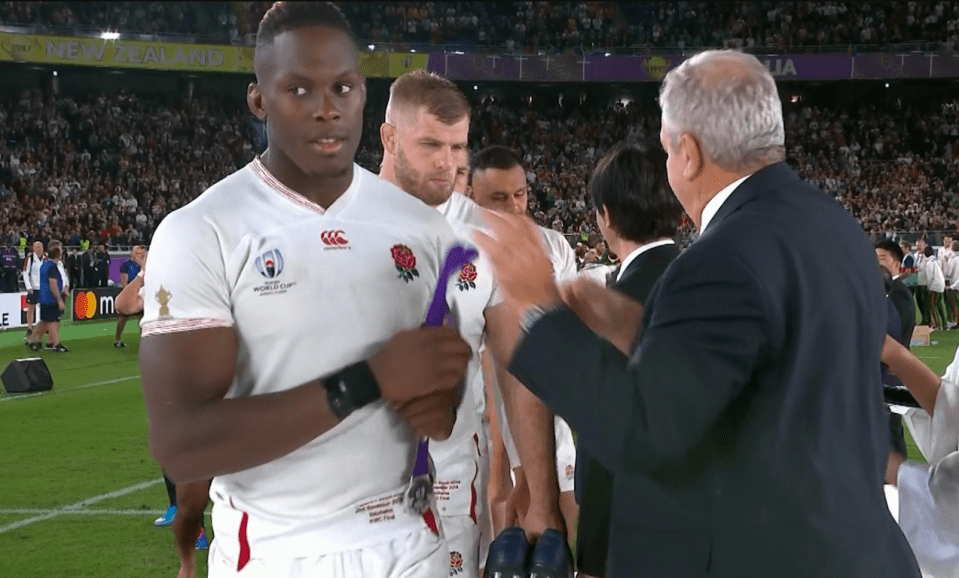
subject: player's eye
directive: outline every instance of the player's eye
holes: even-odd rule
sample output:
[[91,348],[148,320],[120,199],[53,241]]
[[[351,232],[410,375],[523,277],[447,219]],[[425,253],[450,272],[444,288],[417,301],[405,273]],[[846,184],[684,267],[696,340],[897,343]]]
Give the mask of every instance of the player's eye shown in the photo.
[[306,94],[306,89],[302,87],[298,86],[294,86],[289,89],[290,94],[291,93],[295,96],[302,96]]
[[336,86],[336,94],[343,95],[347,94],[352,91],[352,86],[348,84],[340,84]]

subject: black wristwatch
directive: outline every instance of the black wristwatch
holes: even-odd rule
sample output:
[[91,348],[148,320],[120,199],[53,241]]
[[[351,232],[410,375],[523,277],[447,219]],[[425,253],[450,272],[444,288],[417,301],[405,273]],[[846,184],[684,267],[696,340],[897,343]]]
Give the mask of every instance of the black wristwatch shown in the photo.
[[380,398],[381,394],[379,386],[366,361],[361,361],[345,368],[325,378],[324,382],[327,392],[327,400],[332,413],[341,421],[358,409]]

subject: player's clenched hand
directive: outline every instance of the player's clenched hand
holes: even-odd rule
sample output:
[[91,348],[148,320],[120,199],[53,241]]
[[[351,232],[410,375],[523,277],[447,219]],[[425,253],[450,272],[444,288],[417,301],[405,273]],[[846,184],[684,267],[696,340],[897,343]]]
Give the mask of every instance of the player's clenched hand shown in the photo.
[[421,327],[402,331],[389,340],[381,350],[368,359],[369,366],[380,387],[382,398],[396,405],[440,391],[451,391],[463,380],[472,352],[468,344],[450,327]]
[[436,440],[446,440],[451,434],[455,422],[458,397],[455,391],[443,390],[425,396],[394,405],[397,413],[407,420],[418,437],[426,437]]

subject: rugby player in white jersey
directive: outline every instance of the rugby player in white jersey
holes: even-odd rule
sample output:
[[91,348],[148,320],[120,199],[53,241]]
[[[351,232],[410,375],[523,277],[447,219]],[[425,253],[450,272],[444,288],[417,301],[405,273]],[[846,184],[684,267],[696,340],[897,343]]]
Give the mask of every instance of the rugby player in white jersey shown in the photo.
[[432,520],[408,507],[405,501],[419,436],[446,439],[455,423],[456,392],[473,352],[452,328],[422,327],[447,249],[456,239],[441,215],[352,162],[360,140],[366,92],[349,23],[331,2],[278,2],[265,14],[258,31],[254,65],[256,79],[246,94],[250,110],[265,122],[270,148],[250,164],[215,184],[192,203],[164,218],[153,238],[145,283],[140,360],[152,453],[175,481],[182,483],[212,478],[214,542],[209,555],[209,577],[399,577],[443,575],[448,569],[448,552]]
[[[483,478],[482,455],[487,449],[486,434],[482,422],[486,402],[483,374],[478,351],[486,338],[495,357],[519,337],[514,313],[503,303],[487,261],[483,256],[464,268],[448,289],[452,296],[452,311],[459,329],[474,351],[467,378],[469,393],[460,408],[452,435],[447,441],[431,445],[430,452],[436,465],[438,505],[450,553],[450,576],[473,577],[485,562],[485,553],[481,551],[481,530],[486,527],[484,510],[486,484]],[[472,245],[472,234],[485,226],[484,211],[462,194],[453,191],[459,162],[467,147],[470,113],[470,103],[453,82],[419,69],[399,77],[391,86],[385,121],[379,134],[385,151],[380,176],[444,214],[461,240]],[[562,528],[558,507],[558,486],[553,465],[553,436],[541,434],[552,424],[552,413],[509,374],[499,382],[505,397],[521,410],[511,412],[520,453],[540,468],[529,477],[533,498],[524,528],[532,542],[547,528]]]
[[[503,146],[494,145],[477,152],[470,161],[470,196],[479,206],[492,211],[526,215],[528,207],[528,184],[521,158],[512,150]],[[556,416],[554,426],[557,474],[560,490],[560,506],[566,524],[568,538],[572,544],[578,517],[578,507],[574,494],[574,481],[576,450],[571,430],[562,418]],[[522,520],[525,512],[529,489],[526,483],[526,468],[522,466],[507,420],[503,419],[503,405],[494,391],[499,429],[503,444],[493,439],[492,447],[505,449],[509,464],[514,473],[515,481],[504,522],[508,525],[517,513]],[[566,238],[560,232],[540,226],[539,230],[558,283],[571,281],[577,274],[575,253]],[[489,476],[500,486],[509,480],[509,476],[493,470]],[[497,367],[497,376],[504,374],[504,368]],[[492,462],[506,464],[505,459]],[[501,493],[505,488],[499,487]]]

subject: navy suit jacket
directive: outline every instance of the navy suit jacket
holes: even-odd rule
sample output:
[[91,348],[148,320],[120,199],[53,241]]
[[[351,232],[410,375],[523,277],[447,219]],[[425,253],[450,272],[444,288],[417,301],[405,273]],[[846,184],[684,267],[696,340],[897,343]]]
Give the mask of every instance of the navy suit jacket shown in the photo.
[[[511,363],[511,372],[577,431],[579,443],[614,474],[608,575],[650,578],[720,577],[725,578],[919,578],[915,557],[887,507],[881,482],[888,454],[888,425],[876,371],[886,330],[886,306],[873,248],[856,220],[832,198],[802,180],[784,163],[773,164],[748,177],[726,200],[699,239],[672,263],[646,301],[638,347],[628,360],[578,319],[561,311],[543,316],[523,339]],[[836,266],[822,273],[822,258]]]
[[[611,500],[613,478],[610,472],[591,456],[586,448],[581,444],[577,451],[575,489],[580,508],[576,537],[577,568],[581,572],[595,576],[606,576],[606,557],[608,552]],[[614,280],[609,286],[643,304],[658,280],[669,265],[680,254],[676,244],[667,244],[649,249],[640,254],[625,267],[618,281]]]

